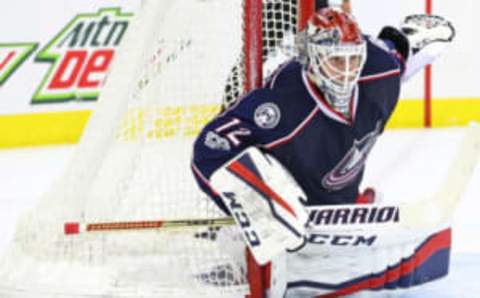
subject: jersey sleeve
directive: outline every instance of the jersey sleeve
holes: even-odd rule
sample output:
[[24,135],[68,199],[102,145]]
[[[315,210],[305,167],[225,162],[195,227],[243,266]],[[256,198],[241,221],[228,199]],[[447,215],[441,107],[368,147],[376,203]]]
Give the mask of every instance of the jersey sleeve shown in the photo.
[[401,58],[398,54],[395,49],[391,48],[388,43],[377,38],[367,38],[367,60],[363,69],[359,82],[368,90],[370,95],[366,98],[374,104],[378,109],[385,124],[388,121],[398,101],[400,95],[401,81],[402,74],[405,68]]
[[367,45],[369,49],[368,55],[375,55],[376,59],[381,61],[375,61],[378,68],[383,70],[388,69],[400,69],[399,77],[405,72],[405,68],[406,62],[404,55],[391,40],[384,38],[378,38],[367,36]]
[[209,182],[211,176],[214,172],[247,148],[251,146],[256,146],[265,142],[274,137],[276,133],[275,127],[269,127],[276,121],[280,121],[276,117],[274,109],[268,110],[264,109],[266,103],[270,103],[274,100],[270,90],[264,89],[259,89],[248,94],[235,105],[231,108],[220,114],[205,126],[195,141],[193,151],[192,170],[195,178],[200,188],[215,201],[215,202],[224,212],[228,214],[227,208],[224,205],[218,194],[211,186]]

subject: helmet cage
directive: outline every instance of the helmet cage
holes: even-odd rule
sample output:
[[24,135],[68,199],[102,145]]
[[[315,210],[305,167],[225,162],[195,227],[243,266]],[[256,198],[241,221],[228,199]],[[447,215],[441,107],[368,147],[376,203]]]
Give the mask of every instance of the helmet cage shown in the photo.
[[354,87],[355,87],[366,59],[366,45],[364,41],[360,43],[339,43],[325,42],[315,43],[307,40],[308,67],[307,71],[310,78],[329,98],[330,103],[337,108],[343,109],[348,108],[349,101]]
[[323,92],[328,103],[335,109],[343,113],[348,113],[349,103],[352,96],[353,90],[357,84],[362,69],[365,63],[367,54],[366,42],[356,22],[351,15],[331,8],[324,8],[313,14],[310,18],[304,30],[298,39],[300,59],[306,69],[306,72],[311,81]]

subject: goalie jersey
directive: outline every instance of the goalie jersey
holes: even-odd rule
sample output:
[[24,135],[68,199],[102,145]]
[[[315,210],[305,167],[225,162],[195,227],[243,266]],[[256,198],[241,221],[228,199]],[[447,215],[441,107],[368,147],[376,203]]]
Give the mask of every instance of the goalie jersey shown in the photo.
[[366,159],[377,138],[382,132],[397,103],[399,97],[401,76],[404,68],[402,59],[389,43],[367,37],[367,59],[357,86],[354,90],[348,118],[329,107],[321,93],[309,79],[300,63],[294,60],[286,63],[269,78],[263,88],[257,89],[240,98],[237,103],[219,115],[206,125],[195,142],[192,169],[200,188],[211,197],[224,212],[228,211],[208,181],[212,173],[249,146],[255,146],[272,155],[286,167],[307,195],[307,205],[317,205],[354,203],[357,197]]

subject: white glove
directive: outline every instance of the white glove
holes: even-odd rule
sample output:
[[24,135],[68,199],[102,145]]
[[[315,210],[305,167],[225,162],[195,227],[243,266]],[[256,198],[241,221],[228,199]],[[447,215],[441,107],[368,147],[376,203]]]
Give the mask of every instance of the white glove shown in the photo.
[[455,30],[452,24],[444,18],[440,16],[430,15],[419,14],[407,16],[400,26],[400,30],[408,40],[410,45],[408,59],[406,62],[406,70],[402,77],[402,82],[407,80],[427,65],[433,62],[436,58],[442,54],[448,45],[453,41],[455,34]]
[[440,16],[434,15],[418,14],[407,16],[401,24],[400,27],[401,32],[408,38],[410,45],[411,52],[414,54],[426,47],[426,46],[436,42],[444,43],[448,43],[452,41],[455,35],[455,30],[451,22]]

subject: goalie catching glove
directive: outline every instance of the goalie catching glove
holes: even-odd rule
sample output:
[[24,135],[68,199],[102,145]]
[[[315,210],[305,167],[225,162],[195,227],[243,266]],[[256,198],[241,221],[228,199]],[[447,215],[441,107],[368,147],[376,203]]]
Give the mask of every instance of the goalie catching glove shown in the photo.
[[455,36],[455,30],[451,22],[440,16],[434,15],[416,14],[407,16],[400,25],[399,29],[388,26],[383,28],[379,36],[380,38],[389,40],[393,42],[397,50],[403,57],[406,61],[405,72],[401,78],[405,81],[407,80],[424,67],[434,61],[445,49],[453,40]]
[[220,195],[223,201],[238,225],[242,229],[243,236],[254,257],[259,264],[266,264],[275,256],[287,250],[296,249],[304,244],[305,228],[308,216],[301,201],[306,199],[305,194],[288,172],[278,161],[271,156],[263,153],[254,146],[244,151],[213,174],[211,178],[211,185]]

